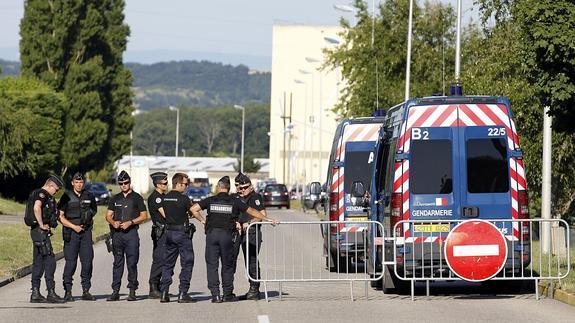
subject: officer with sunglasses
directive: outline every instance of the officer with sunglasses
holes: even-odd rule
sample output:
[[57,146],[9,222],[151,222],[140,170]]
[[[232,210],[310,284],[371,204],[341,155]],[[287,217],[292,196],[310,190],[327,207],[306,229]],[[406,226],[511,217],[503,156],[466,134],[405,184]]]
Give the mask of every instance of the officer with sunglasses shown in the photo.
[[[251,222],[258,221],[245,212],[241,212],[239,216],[239,222],[242,228],[242,234],[236,241],[234,245],[234,270],[236,269],[240,248],[242,249],[244,259],[246,259],[249,247],[249,258],[246,265],[250,277],[260,280],[260,271],[259,264],[257,260],[257,256],[259,252],[262,240],[261,225],[255,225],[250,228],[249,233],[247,229]],[[235,178],[235,184],[237,193],[233,194],[236,198],[243,199],[248,206],[266,215],[265,209],[261,195],[255,192],[250,179],[248,176],[240,172]],[[250,281],[250,287],[248,292],[239,299],[256,300],[260,300],[259,282]]]
[[131,187],[131,178],[127,172],[121,171],[117,179],[121,192],[112,197],[109,203],[106,219],[110,226],[113,244],[113,253],[114,257],[113,268],[113,277],[112,286],[113,292],[107,301],[118,301],[121,282],[124,270],[124,263],[126,259],[128,274],[128,287],[130,291],[127,301],[136,301],[136,291],[139,285],[138,280],[137,266],[139,259],[139,239],[138,230],[139,224],[143,223],[148,218],[146,207],[143,199],[141,195],[133,191]]
[[165,245],[166,237],[165,233],[166,229],[165,222],[165,218],[161,215],[159,210],[162,206],[162,202],[167,190],[168,181],[167,178],[168,174],[163,172],[156,172],[150,175],[155,189],[148,198],[148,207],[151,219],[153,223],[152,227],[151,236],[153,243],[153,249],[152,262],[150,272],[149,283],[150,287],[149,292],[149,298],[154,299],[160,298],[161,295],[159,286],[165,261]]

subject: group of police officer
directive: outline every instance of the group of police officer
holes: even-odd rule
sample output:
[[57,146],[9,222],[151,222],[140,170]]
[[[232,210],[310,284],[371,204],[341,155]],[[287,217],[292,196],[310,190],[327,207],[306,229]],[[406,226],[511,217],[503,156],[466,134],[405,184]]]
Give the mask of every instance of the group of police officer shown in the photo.
[[[250,277],[260,279],[257,255],[261,245],[261,235],[260,226],[253,226],[247,233],[250,221],[270,221],[274,226],[278,222],[267,217],[261,196],[255,193],[249,177],[241,173],[235,178],[236,194],[230,194],[230,180],[228,176],[222,177],[217,183],[216,194],[195,204],[183,193],[190,184],[190,178],[184,173],[175,173],[172,178],[172,189],[168,192],[168,174],[157,172],[151,175],[155,190],[148,196],[148,207],[152,221],[153,258],[149,278],[149,298],[159,298],[162,303],[170,302],[169,290],[177,258],[180,257],[181,268],[178,303],[189,303],[197,301],[188,294],[194,262],[192,238],[196,229],[188,218],[196,218],[204,227],[206,235],[205,259],[207,267],[207,277],[212,303],[231,302],[239,300],[233,292],[233,281],[240,247],[246,258],[249,248],[249,258],[246,264]],[[93,219],[97,210],[95,198],[91,193],[84,190],[85,179],[82,173],[75,173],[72,177],[72,189],[66,191],[57,204],[53,196],[65,185],[60,177],[52,174],[42,187],[32,192],[27,203],[25,221],[31,228],[31,237],[33,242],[32,291],[30,303],[59,303],[75,301],[72,295],[72,282],[79,257],[81,265],[82,300],[97,300],[90,292],[93,260],[94,256],[92,234]],[[139,287],[137,267],[139,256],[139,225],[148,219],[147,209],[142,196],[131,189],[131,177],[123,170],[118,176],[117,181],[121,191],[110,199],[106,216],[111,232],[106,242],[109,252],[113,253],[112,293],[106,300],[117,302],[120,298],[120,287],[125,263],[128,271],[128,301],[136,301],[136,291]],[[63,278],[65,294],[63,298],[56,294],[54,276],[56,263],[50,239],[51,229],[57,227],[57,220],[63,224],[64,253],[65,263]],[[250,288],[244,299],[259,300],[259,283],[250,281]],[[48,293],[45,298],[40,292],[40,281],[43,274],[45,278]],[[219,267],[221,261],[223,294],[220,294]],[[208,210],[206,219],[201,215],[200,210]]]

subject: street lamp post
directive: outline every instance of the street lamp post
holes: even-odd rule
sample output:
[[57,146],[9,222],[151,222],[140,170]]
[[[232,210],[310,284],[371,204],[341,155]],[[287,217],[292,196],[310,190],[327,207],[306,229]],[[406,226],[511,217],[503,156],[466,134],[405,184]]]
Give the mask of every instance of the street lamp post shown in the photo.
[[176,133],[175,152],[175,157],[178,157],[178,152],[179,134],[179,108],[173,106],[169,106],[169,109],[172,111],[176,111]]
[[[318,131],[319,136],[317,153],[318,153],[317,159],[318,167],[318,174],[319,174],[318,178],[321,178],[321,161],[322,155],[321,157],[322,145],[322,121],[323,109],[322,94],[323,96],[322,89],[322,74],[320,69],[313,68],[319,72],[319,127],[319,133]],[[306,57],[305,60],[310,64],[322,63],[319,59],[311,57]],[[313,127],[314,129],[313,121],[315,121],[315,118],[313,118],[314,113],[312,113],[312,125],[312,129],[311,134],[313,139]],[[312,147],[314,142],[310,139]],[[313,97],[313,90],[312,93],[312,100],[316,98]],[[310,172],[314,169],[311,167]],[[313,104],[312,106],[312,112],[313,110]],[[313,152],[313,148],[311,149]],[[313,156],[312,161],[313,163]]]
[[243,174],[244,170],[244,143],[245,123],[245,107],[244,107],[240,105],[234,105],[234,108],[242,110],[242,125],[241,144],[241,162],[240,170]]

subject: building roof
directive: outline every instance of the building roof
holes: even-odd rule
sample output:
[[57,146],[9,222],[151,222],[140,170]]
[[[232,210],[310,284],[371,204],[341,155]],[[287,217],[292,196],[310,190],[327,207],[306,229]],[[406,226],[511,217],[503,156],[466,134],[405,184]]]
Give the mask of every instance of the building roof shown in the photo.
[[[131,157],[125,154],[118,163],[118,167],[125,167],[129,166],[131,161],[133,167],[147,167],[150,171],[155,170],[191,172],[196,171],[219,172],[234,172],[234,166],[237,162],[237,158],[225,157],[185,157],[163,156],[148,156],[136,155]],[[256,158],[255,161],[259,162],[262,166],[258,172],[269,172],[269,159],[260,158]]]

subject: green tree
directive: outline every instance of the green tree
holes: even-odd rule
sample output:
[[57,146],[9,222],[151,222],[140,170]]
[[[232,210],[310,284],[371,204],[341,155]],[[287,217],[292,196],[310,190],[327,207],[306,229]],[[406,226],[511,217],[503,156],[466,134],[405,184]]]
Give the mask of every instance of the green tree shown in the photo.
[[[357,9],[357,26],[350,26],[348,21],[342,19],[341,24],[344,30],[340,35],[342,42],[332,50],[326,50],[327,60],[324,68],[339,69],[346,83],[339,101],[334,110],[345,116],[361,116],[370,115],[375,108],[388,108],[403,100],[405,93],[405,76],[409,2],[398,0],[390,0],[380,5],[378,14],[372,20],[365,1],[356,0],[354,4]],[[452,7],[436,3],[425,2],[423,9],[414,5],[414,21],[412,53],[411,97],[425,96],[444,91],[451,78],[447,75],[453,75],[453,34],[454,16]]]
[[[260,162],[255,160],[252,156],[248,155],[244,155],[244,173],[248,174],[251,173],[256,173],[260,170],[262,166]],[[237,159],[237,163],[233,165],[236,172],[240,172],[241,168],[241,157]]]
[[132,81],[131,75],[123,66],[122,55],[126,48],[129,27],[123,23],[124,0],[81,0],[59,1],[30,0],[25,2],[25,12],[21,24],[21,39],[20,46],[23,75],[36,76],[66,96],[68,105],[64,121],[65,137],[62,147],[61,157],[64,169],[70,168],[84,171],[103,168],[129,151],[130,143],[129,135],[133,125],[130,85]]

